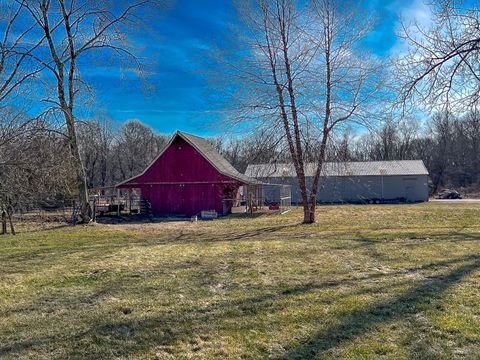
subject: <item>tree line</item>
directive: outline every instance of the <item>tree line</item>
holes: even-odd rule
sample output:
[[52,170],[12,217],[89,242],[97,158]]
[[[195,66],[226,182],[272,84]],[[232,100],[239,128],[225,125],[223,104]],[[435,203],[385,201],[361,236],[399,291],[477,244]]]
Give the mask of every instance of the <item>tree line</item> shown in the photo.
[[[395,160],[422,160],[427,168],[431,182],[430,191],[434,193],[445,187],[462,188],[463,191],[479,193],[480,186],[480,114],[476,112],[470,112],[461,116],[455,116],[449,113],[439,113],[426,120],[420,125],[420,121],[412,119],[400,122],[386,121],[378,130],[361,133],[347,130],[338,136],[338,140],[331,143],[327,151],[326,161],[372,161]],[[236,140],[226,146],[222,150],[227,159],[240,171],[244,171],[249,164],[276,162],[291,162],[291,158],[287,150],[271,142],[269,137],[264,138],[260,137],[241,140]],[[305,161],[310,162],[313,158],[306,155]]]
[[[449,113],[438,113],[422,122],[412,118],[399,122],[387,121],[374,131],[361,133],[351,130],[344,130],[326,151],[326,161],[372,161],[395,160],[423,160],[430,174],[431,191],[435,192],[444,187],[462,188],[466,191],[480,191],[480,113],[470,112],[461,116],[455,116]],[[126,122],[115,130],[108,120],[92,120],[78,128],[82,157],[85,164],[89,188],[112,186],[143,171],[165,146],[172,134],[158,134],[151,127],[136,120]],[[291,157],[287,149],[269,133],[258,132],[252,135],[240,137],[212,137],[208,138],[212,145],[239,171],[243,173],[249,164],[276,163],[291,163]],[[307,152],[304,159],[306,163],[316,159]],[[316,150],[310,150],[314,155]]]
[[470,112],[461,116],[455,116],[449,113],[437,113],[420,126],[417,121],[409,121],[398,124],[387,123],[377,132],[354,137],[345,137],[341,143],[340,158],[352,161],[385,160],[405,160],[422,159],[429,172],[431,183],[431,191],[436,192],[442,188],[448,187],[461,188],[468,192],[478,192],[480,188],[480,158],[479,154],[480,136],[480,114],[476,112]]

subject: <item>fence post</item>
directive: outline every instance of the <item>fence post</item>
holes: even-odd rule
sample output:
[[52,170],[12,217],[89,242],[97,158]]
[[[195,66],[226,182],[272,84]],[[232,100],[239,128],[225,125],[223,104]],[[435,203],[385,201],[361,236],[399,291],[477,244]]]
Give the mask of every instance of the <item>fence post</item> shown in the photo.
[[120,216],[120,190],[121,189],[117,188],[117,216]]
[[97,208],[96,210],[97,197],[98,196],[94,195],[93,200],[93,222],[96,222],[96,218]]
[[77,221],[76,206],[76,202],[77,201],[73,200],[72,205],[73,205],[72,210],[72,221],[74,226],[75,226]]
[[130,187],[128,190],[128,201],[129,215],[131,215],[132,207],[132,203],[131,205],[132,199],[132,190]]

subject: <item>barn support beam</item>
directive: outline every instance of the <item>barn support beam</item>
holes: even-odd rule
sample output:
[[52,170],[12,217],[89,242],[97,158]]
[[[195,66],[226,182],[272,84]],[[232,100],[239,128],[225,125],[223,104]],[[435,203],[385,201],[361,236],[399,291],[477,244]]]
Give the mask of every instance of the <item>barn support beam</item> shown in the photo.
[[121,189],[117,188],[117,216],[120,216],[120,190]]

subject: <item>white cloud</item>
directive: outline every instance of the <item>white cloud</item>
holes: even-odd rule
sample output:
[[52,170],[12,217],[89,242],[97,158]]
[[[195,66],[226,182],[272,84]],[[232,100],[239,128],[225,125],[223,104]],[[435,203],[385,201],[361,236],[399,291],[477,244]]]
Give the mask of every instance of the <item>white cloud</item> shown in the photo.
[[[407,6],[402,8],[400,5],[399,10],[399,14],[401,19],[406,25],[410,25],[417,24],[421,27],[429,27],[433,22],[433,15],[432,11],[431,6],[427,4],[424,0],[414,0]],[[400,3],[405,3],[405,0]]]
[[[417,27],[421,29],[429,28],[433,24],[434,16],[431,5],[430,5],[424,0],[412,0],[408,1],[404,0],[396,0],[391,6],[392,11],[397,13],[399,20],[396,27],[396,32],[401,32],[402,24],[409,32],[410,36],[415,37],[415,34],[418,33]],[[390,52],[392,56],[397,56],[406,53],[409,48],[408,42],[398,36],[396,44],[392,47]]]

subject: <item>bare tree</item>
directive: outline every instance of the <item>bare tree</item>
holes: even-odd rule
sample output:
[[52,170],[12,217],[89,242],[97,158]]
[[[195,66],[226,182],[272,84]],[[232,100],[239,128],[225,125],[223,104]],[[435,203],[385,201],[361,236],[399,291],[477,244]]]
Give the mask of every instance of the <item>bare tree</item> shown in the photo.
[[477,183],[475,184],[480,185],[480,156],[477,155],[480,153],[480,116],[479,112],[475,109],[466,115],[465,122],[466,144],[469,144],[468,148],[468,155],[467,157],[469,160],[467,164],[467,172],[471,175],[471,179],[472,183]]
[[42,65],[31,61],[30,55],[39,48],[45,39],[43,36],[37,37],[33,36],[35,25],[23,19],[25,8],[22,3],[10,2],[5,2],[1,1],[0,6],[0,106],[10,96],[20,91],[22,85],[35,76],[43,69]]
[[115,141],[112,148],[112,154],[111,161],[115,168],[114,181],[124,180],[138,174],[146,168],[160,152],[164,147],[168,141],[166,137],[155,133],[152,128],[136,120],[132,120],[125,123],[115,135]]
[[[315,222],[316,199],[322,175],[322,167],[325,160],[327,147],[333,133],[347,123],[366,124],[369,119],[367,113],[379,89],[378,67],[368,54],[360,49],[360,42],[367,35],[373,24],[371,18],[362,9],[361,5],[353,1],[315,0],[310,2],[279,0],[260,0],[240,3],[238,8],[249,34],[239,39],[247,47],[241,51],[247,55],[240,60],[228,55],[222,60],[236,80],[243,81],[234,93],[242,110],[238,119],[243,122],[247,120],[257,127],[273,129],[280,133],[292,160],[297,175],[303,203],[304,223]],[[314,161],[308,167],[314,171],[311,180],[307,179],[307,163],[310,159]],[[311,146],[318,151],[308,151]]]
[[239,171],[243,173],[249,164],[258,164],[272,162],[290,162],[291,158],[281,142],[281,137],[275,136],[270,132],[257,131],[253,134],[248,134],[240,138],[224,139],[217,139],[216,147],[229,162]]
[[408,118],[393,122],[393,120],[388,121],[378,131],[366,133],[355,137],[348,145],[349,153],[352,160],[359,161],[397,160],[398,159],[413,160],[422,159],[428,170],[431,183],[431,191],[435,192],[444,187],[451,187],[458,188],[466,193],[478,193],[480,186],[480,160],[479,156],[480,118],[478,111],[472,110],[461,116],[446,111],[434,113],[432,117],[421,121],[417,118]]
[[112,150],[114,142],[115,134],[111,119],[105,116],[103,116],[79,123],[78,129],[79,144],[83,162],[85,167],[87,178],[88,187],[104,187],[111,184],[109,176],[111,174],[113,165],[110,161],[112,156]]
[[64,136],[48,131],[40,121],[34,121],[20,109],[5,106],[0,109],[0,211],[5,211],[5,221],[9,220],[11,232],[14,233],[13,214],[19,211],[34,208],[44,200],[62,199],[70,198],[71,178],[72,171],[69,160],[66,141]]
[[127,61],[135,72],[140,73],[140,63],[134,52],[133,47],[128,43],[126,33],[127,27],[132,27],[138,23],[140,9],[145,13],[151,12],[151,8],[159,6],[160,2],[153,0],[139,0],[119,3],[110,1],[40,0],[31,1],[23,0],[14,0],[23,7],[35,24],[35,31],[41,32],[47,45],[47,52],[42,47],[25,55],[35,60],[53,75],[55,83],[55,96],[46,98],[45,102],[51,104],[50,111],[60,111],[64,119],[70,152],[75,171],[79,201],[81,210],[80,215],[83,222],[88,222],[91,218],[91,210],[89,205],[86,175],[80,152],[76,130],[76,114],[79,92],[88,85],[81,78],[82,57],[88,53],[102,54],[118,61]]
[[17,170],[20,164],[23,160],[23,153],[20,151],[24,144],[22,140],[28,121],[23,121],[23,114],[17,110],[6,106],[0,107],[0,209],[2,221],[2,234],[7,234],[7,217],[10,223],[11,233],[15,233],[12,217],[14,206],[14,198],[17,188]]
[[440,108],[448,108],[455,110],[464,111],[480,101],[480,3],[476,0],[469,7],[467,2],[456,0],[443,0],[430,3],[433,18],[431,26],[423,26],[417,23],[410,24],[404,21],[400,35],[405,41],[408,47],[407,53],[399,57],[396,68],[396,74],[401,83],[400,98],[402,104],[433,110]]

